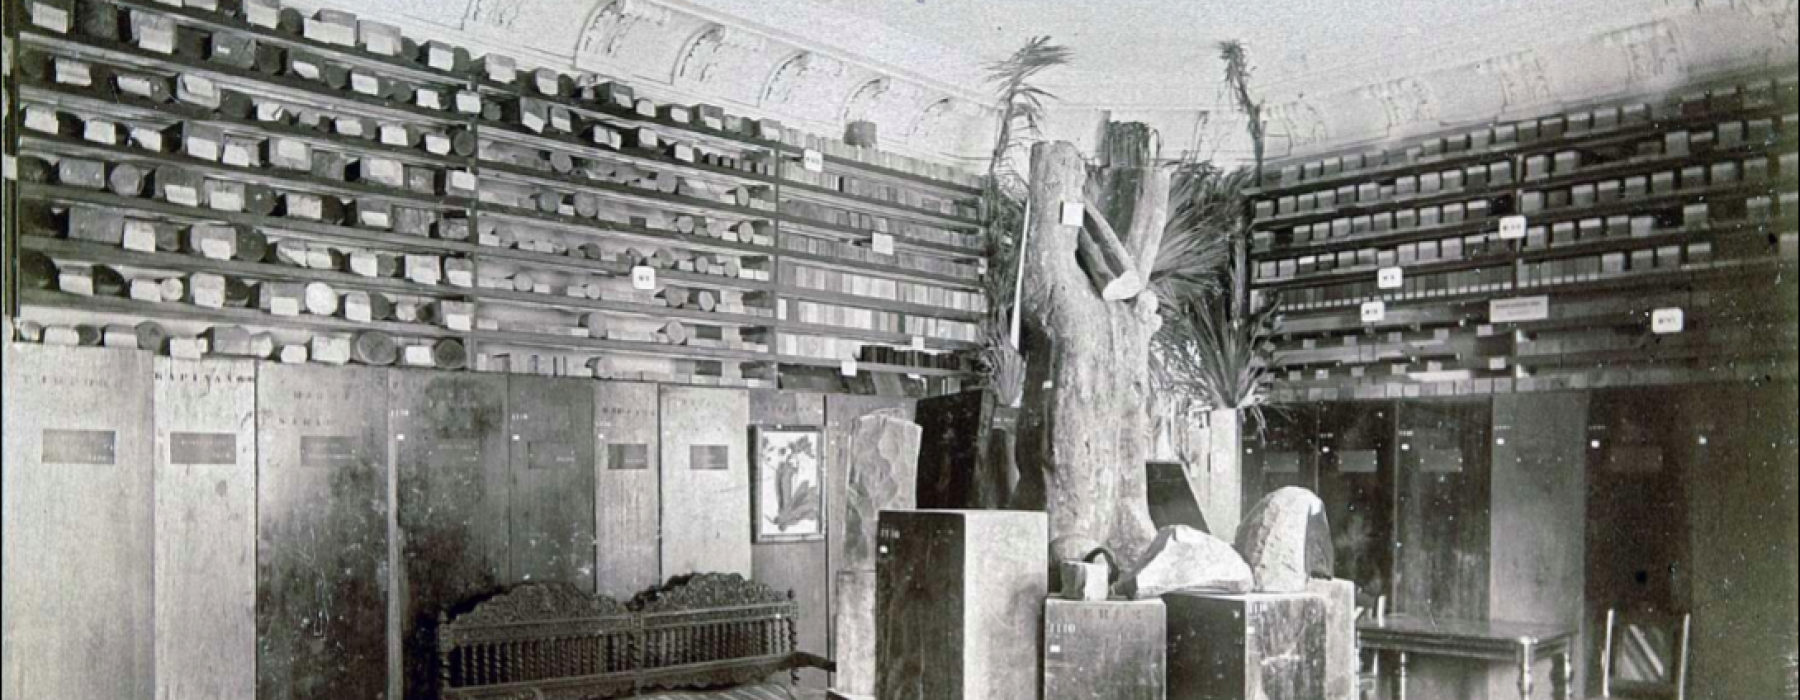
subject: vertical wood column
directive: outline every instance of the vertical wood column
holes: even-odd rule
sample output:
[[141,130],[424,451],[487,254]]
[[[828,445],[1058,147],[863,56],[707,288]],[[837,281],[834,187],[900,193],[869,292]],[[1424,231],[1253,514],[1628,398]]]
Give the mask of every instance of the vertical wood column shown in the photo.
[[637,593],[661,583],[660,462],[657,386],[643,383],[599,382],[595,384],[595,423],[596,457],[595,488],[597,593],[625,602]]
[[588,381],[512,375],[508,380],[508,436],[512,480],[509,547],[511,579],[518,582],[561,581],[591,593],[595,587],[594,420],[594,390]]
[[[753,578],[779,591],[793,591],[799,606],[800,616],[797,622],[799,649],[824,656],[829,654],[828,627],[830,608],[828,595],[827,541],[821,540],[806,542],[754,544],[753,549]],[[751,426],[775,426],[779,425],[823,427],[825,423],[825,398],[823,394],[751,389],[749,396]],[[827,673],[809,668],[801,673],[803,687],[823,689],[827,686]],[[829,454],[822,443],[819,447],[824,477],[830,473]],[[752,486],[760,471],[753,453]],[[828,509],[821,509],[821,518],[828,517]],[[823,493],[827,488],[823,481],[818,485]],[[751,442],[750,450],[758,447]]]

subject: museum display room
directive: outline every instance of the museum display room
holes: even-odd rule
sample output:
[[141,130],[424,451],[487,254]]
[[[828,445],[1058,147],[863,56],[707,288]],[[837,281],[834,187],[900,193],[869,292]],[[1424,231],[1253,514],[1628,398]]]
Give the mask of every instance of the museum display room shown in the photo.
[[1293,700],[1796,699],[1800,572],[1800,291],[1800,7],[1792,0],[1321,0],[856,0],[4,0],[3,145],[0,699],[200,700]]

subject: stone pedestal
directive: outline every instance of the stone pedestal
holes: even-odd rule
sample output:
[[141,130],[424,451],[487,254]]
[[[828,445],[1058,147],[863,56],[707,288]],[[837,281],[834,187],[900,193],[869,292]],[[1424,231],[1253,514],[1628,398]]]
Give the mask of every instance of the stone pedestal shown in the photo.
[[1344,580],[1314,580],[1309,582],[1307,592],[1320,598],[1324,607],[1325,632],[1324,636],[1325,654],[1325,700],[1355,700],[1358,666],[1355,635],[1355,583]]
[[1272,594],[1218,595],[1178,592],[1163,597],[1167,606],[1168,692],[1169,700],[1317,700],[1325,696],[1325,607],[1320,597],[1309,594]]
[[883,511],[880,516],[877,562],[877,695],[884,700],[1039,700],[1042,680],[1040,623],[1048,582],[1048,523],[1044,513],[1007,511]]
[[1045,602],[1044,646],[1044,700],[1165,700],[1166,613],[1163,601],[1080,601],[1052,599]]

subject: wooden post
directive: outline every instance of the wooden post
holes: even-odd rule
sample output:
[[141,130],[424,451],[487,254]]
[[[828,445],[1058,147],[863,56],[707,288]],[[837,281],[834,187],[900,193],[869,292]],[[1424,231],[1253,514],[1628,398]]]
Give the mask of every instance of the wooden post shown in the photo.
[[[1104,239],[1107,229],[1137,233],[1126,237],[1112,236],[1124,250],[1119,259],[1134,270],[1147,245],[1159,245],[1161,228],[1166,225],[1169,170],[1149,166],[1128,174],[1101,169],[1094,178],[1102,191],[1090,190],[1088,168],[1073,145],[1059,141],[1034,146],[1029,190],[1034,207],[1025,227],[1033,244],[1024,253],[1024,347],[1028,365],[1019,447],[1020,482],[1013,506],[1049,512],[1051,542],[1103,544],[1130,561],[1137,558],[1155,534],[1145,495],[1145,462],[1150,455],[1152,433],[1147,409],[1149,341],[1160,325],[1154,293],[1141,292],[1126,300],[1110,300],[1097,291],[1077,260],[1084,228],[1060,224],[1064,203],[1092,201],[1087,229]],[[1137,140],[1139,165],[1154,162],[1153,138]]]

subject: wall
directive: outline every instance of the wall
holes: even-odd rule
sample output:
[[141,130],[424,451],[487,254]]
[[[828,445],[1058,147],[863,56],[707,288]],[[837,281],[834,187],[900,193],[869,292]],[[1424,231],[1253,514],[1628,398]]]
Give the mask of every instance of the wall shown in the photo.
[[760,5],[740,1],[692,2],[677,0],[372,0],[352,3],[341,0],[298,0],[289,4],[304,9],[333,8],[401,26],[409,36],[429,37],[467,48],[477,56],[491,52],[514,57],[525,67],[550,67],[569,73],[590,73],[629,81],[640,93],[658,100],[717,104],[731,113],[774,118],[818,136],[842,139],[847,122],[866,119],[878,124],[882,150],[978,169],[972,158],[983,156],[991,139],[992,113],[984,92],[967,89],[974,79],[934,60],[931,47],[915,45],[852,14],[794,1]]
[[[520,376],[220,361],[172,362],[132,350],[9,345],[6,351],[5,555],[5,696],[138,697],[160,696],[435,698],[434,630],[440,615],[455,616],[486,596],[525,581],[564,581],[623,600],[674,573],[664,561],[743,562],[742,574],[796,596],[800,649],[829,657],[834,537],[779,544],[753,543],[750,528],[753,427],[808,426],[821,430],[827,522],[838,516],[854,418],[878,409],[912,410],[906,399],[679,387]],[[690,471],[687,444],[721,443],[734,453],[719,473],[672,474],[676,466]],[[105,452],[70,453],[69,429],[111,436]],[[735,485],[726,490],[677,484],[715,475]],[[705,403],[702,431],[686,413],[685,403]],[[728,521],[698,518],[698,509],[739,513]],[[826,674],[808,672],[802,683],[825,688]],[[682,445],[678,461],[657,445]],[[686,527],[680,543],[665,534]]]

